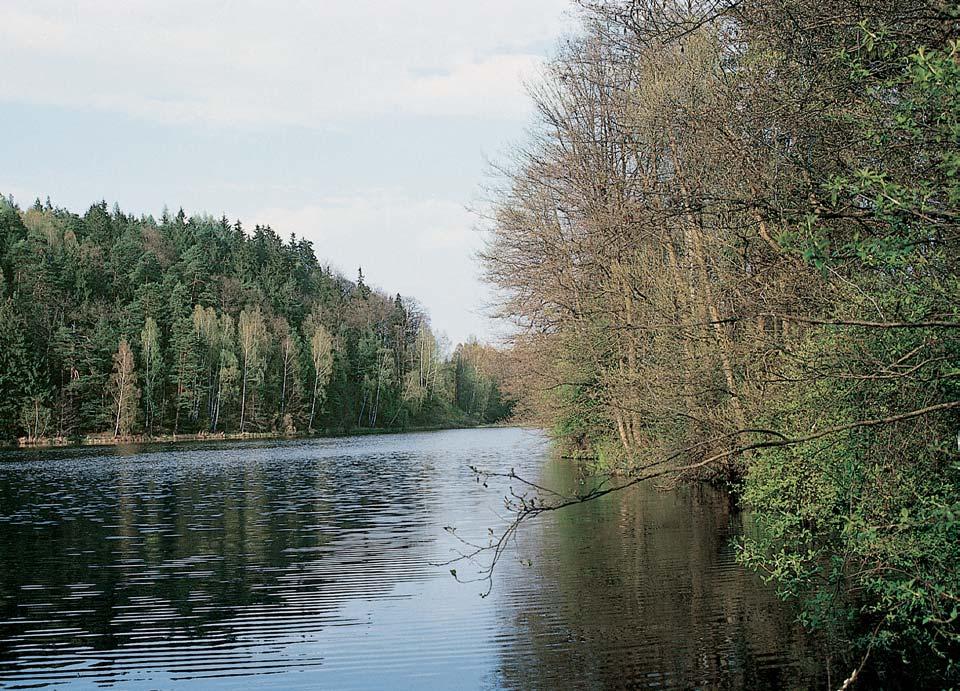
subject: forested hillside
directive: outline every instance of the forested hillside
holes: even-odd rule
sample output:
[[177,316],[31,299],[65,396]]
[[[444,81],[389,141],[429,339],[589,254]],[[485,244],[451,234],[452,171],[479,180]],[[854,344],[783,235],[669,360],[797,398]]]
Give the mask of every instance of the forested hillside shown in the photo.
[[877,676],[881,659],[909,672],[916,684],[941,688],[960,677],[960,276],[960,48],[957,4],[936,1],[760,0],[735,1],[583,0],[581,35],[567,43],[533,92],[539,119],[532,136],[506,167],[493,212],[493,234],[484,256],[488,278],[502,292],[501,314],[517,323],[515,390],[525,411],[545,421],[568,446],[631,478],[707,479],[728,484],[751,511],[751,529],[740,547],[741,558],[802,604],[803,621],[845,644],[853,669],[864,659]]
[[203,216],[134,217],[99,202],[82,216],[38,202],[24,212],[10,199],[0,198],[0,440],[23,439],[235,432],[295,433],[482,423],[503,419],[511,408],[497,387],[500,353],[476,342],[458,345],[453,352],[432,333],[428,317],[413,299],[385,295],[365,285],[362,272],[354,283],[319,264],[310,241],[293,237],[286,243],[269,227],[256,226],[250,234],[237,222]]

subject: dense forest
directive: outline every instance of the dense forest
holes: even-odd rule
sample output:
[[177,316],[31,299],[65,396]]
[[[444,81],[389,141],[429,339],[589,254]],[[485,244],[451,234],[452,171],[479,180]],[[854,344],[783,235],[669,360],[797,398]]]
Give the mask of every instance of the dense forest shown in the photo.
[[[500,314],[518,325],[513,351],[514,391],[524,412],[541,420],[571,449],[634,482],[655,477],[668,484],[697,480],[727,484],[748,512],[751,527],[739,545],[740,558],[798,604],[802,621],[842,647],[843,671],[887,687],[889,669],[907,670],[912,683],[940,688],[960,681],[960,256],[960,9],[939,0],[581,0],[582,31],[567,42],[532,91],[538,119],[528,139],[495,174],[490,239],[483,256],[488,280],[501,291]],[[520,505],[521,516],[537,514],[557,499]]]
[[311,433],[490,423],[508,416],[511,406],[499,390],[500,352],[474,341],[450,348],[432,332],[428,317],[413,299],[387,296],[368,287],[361,272],[354,283],[318,263],[311,242],[294,236],[286,243],[269,227],[256,226],[249,235],[239,222],[184,214],[135,217],[98,202],[82,216],[39,202],[23,211],[11,199],[0,198],[0,440],[75,440],[86,436],[124,438],[134,435],[246,433]]

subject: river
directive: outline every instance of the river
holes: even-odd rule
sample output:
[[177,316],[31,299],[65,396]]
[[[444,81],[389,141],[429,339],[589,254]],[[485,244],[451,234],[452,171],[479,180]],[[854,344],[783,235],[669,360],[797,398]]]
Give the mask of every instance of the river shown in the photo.
[[[523,429],[484,429],[314,440],[0,452],[0,687],[131,688],[301,689],[334,688],[650,688],[791,689],[824,688],[821,657],[768,586],[736,564],[731,542],[741,528],[741,518],[721,493],[701,486],[665,493],[647,485],[539,518],[523,527],[495,569],[490,597],[480,598],[485,583],[459,583],[441,563],[456,556],[457,536],[481,541],[508,518],[502,504],[506,483],[478,483],[469,466],[516,472],[551,487],[568,489],[587,480],[573,464],[553,458],[544,435]],[[479,574],[469,563],[453,565],[462,581]]]

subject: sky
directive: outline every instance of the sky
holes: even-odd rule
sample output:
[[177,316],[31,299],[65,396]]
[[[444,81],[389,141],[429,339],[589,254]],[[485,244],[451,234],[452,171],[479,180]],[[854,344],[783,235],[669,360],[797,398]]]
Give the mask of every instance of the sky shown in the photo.
[[482,243],[481,220],[469,210],[483,206],[482,186],[490,165],[523,139],[533,111],[523,85],[534,79],[572,21],[571,0],[313,0],[309,1],[189,0],[3,0],[0,8],[0,194],[12,195],[23,207],[38,197],[80,213],[102,198],[130,213],[159,215],[164,207],[243,220],[245,227],[268,223],[285,239],[293,232],[312,241],[319,258],[353,279],[361,265],[367,283],[416,298],[428,309],[435,327],[457,343],[474,334],[484,340],[494,339],[498,328],[483,315],[491,294],[481,283],[473,256]]

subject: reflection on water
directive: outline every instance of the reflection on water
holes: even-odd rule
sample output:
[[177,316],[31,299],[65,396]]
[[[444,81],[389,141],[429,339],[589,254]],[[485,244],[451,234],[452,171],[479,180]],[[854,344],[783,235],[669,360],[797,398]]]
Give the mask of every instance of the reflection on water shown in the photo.
[[808,688],[822,683],[818,659],[769,590],[734,564],[728,541],[740,524],[721,495],[701,488],[667,494],[643,487],[540,519],[521,532],[514,550],[499,565],[492,597],[479,599],[480,586],[459,584],[433,562],[449,559],[456,544],[442,526],[455,525],[462,536],[479,538],[501,522],[503,487],[477,485],[467,466],[511,469],[559,487],[578,481],[576,468],[548,459],[544,437],[524,430],[464,430],[447,432],[315,441],[5,453],[0,456],[0,687],[56,685],[83,687],[163,688],[185,683],[211,687],[338,688],[532,688],[633,686],[655,688]]
[[[722,688],[729,689],[820,688],[821,665],[786,611],[770,590],[736,564],[731,541],[741,524],[726,495],[707,487],[688,487],[675,492],[658,492],[654,486],[645,484],[576,508],[578,510],[550,515],[520,539],[520,552],[531,554],[535,565],[527,579],[511,580],[511,606],[503,611],[517,638],[531,643],[503,656],[502,668],[508,687],[562,686],[571,669],[579,686],[616,687],[627,681],[642,688]],[[547,467],[545,482],[552,487],[571,487],[577,472],[567,464],[553,462]]]

